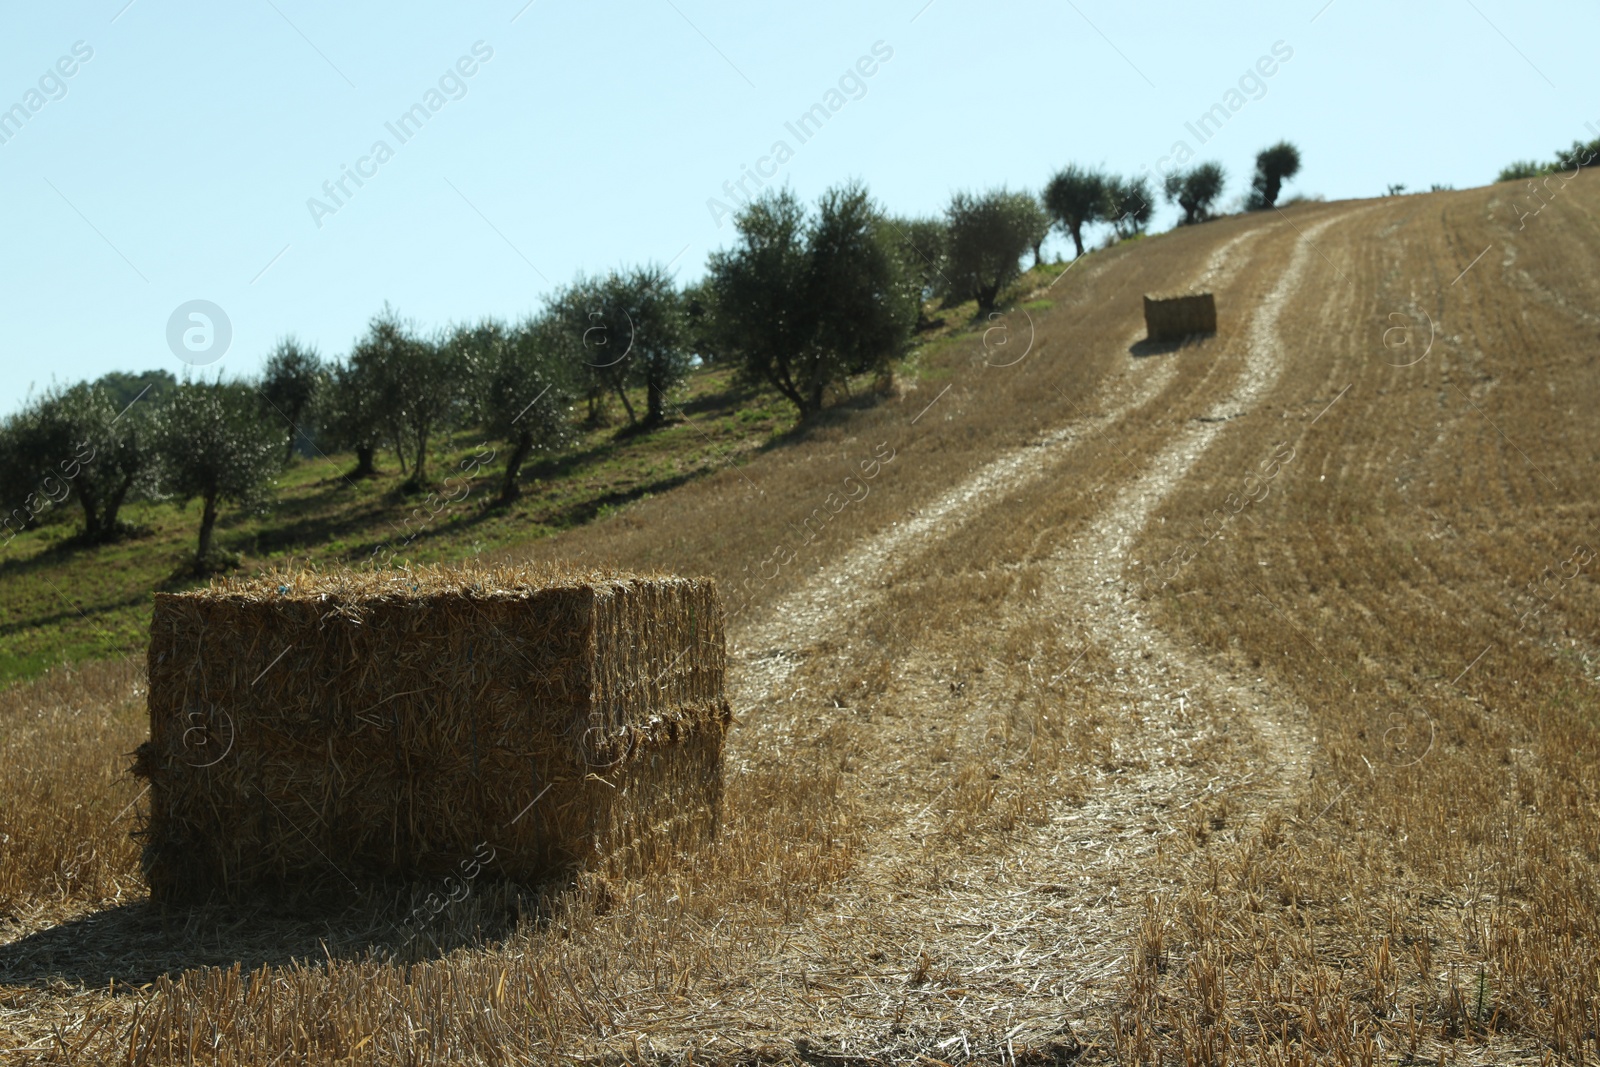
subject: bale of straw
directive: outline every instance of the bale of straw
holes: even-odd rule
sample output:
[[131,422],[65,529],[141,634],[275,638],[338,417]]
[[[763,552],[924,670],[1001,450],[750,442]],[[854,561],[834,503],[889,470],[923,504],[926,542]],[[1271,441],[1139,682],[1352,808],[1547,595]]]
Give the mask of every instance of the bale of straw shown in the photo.
[[1147,339],[1153,341],[1180,340],[1191,335],[1214,333],[1218,327],[1213,293],[1208,293],[1168,296],[1144,295],[1144,311],[1147,328]]
[[150,740],[140,748],[135,767],[151,784],[144,864],[153,897],[162,902],[345,891],[377,880],[443,875],[493,848],[495,870],[513,880],[535,883],[585,865],[629,874],[706,840],[715,832],[721,789],[722,743],[731,715],[724,693],[725,647],[721,608],[711,580],[523,566],[489,569],[277,574],[156,597],[149,652]]

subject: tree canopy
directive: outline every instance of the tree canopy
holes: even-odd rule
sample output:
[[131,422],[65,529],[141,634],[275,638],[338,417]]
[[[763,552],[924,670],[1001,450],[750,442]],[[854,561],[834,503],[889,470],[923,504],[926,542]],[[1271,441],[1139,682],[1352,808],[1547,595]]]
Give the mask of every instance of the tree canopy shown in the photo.
[[1180,224],[1196,224],[1210,219],[1212,206],[1222,190],[1226,174],[1220,165],[1213,163],[1203,163],[1186,172],[1175,172],[1165,178],[1164,191],[1168,200],[1178,203],[1185,213]]
[[883,367],[904,350],[918,317],[918,283],[897,243],[901,240],[863,186],[851,183],[823,194],[813,220],[789,191],[765,193],[740,212],[736,220],[739,237],[733,248],[712,255],[708,283],[716,347],[738,359],[747,378],[772,384],[806,416],[822,409],[828,388],[850,374]]
[[1259,152],[1256,161],[1256,169],[1247,203],[1248,210],[1263,210],[1273,208],[1280,194],[1283,182],[1295,176],[1301,167],[1300,153],[1296,146],[1287,141],[1281,141]]
[[199,497],[203,506],[194,566],[202,571],[213,567],[213,534],[221,503],[250,507],[265,504],[273,477],[280,467],[277,427],[259,416],[259,401],[251,387],[240,383],[201,382],[183,382],[169,396],[155,421],[152,447],[158,460],[161,490],[181,503]]
[[523,464],[534,451],[555,449],[567,444],[573,434],[569,410],[575,394],[571,364],[563,357],[559,323],[549,317],[529,320],[511,329],[494,322],[483,323],[472,332],[479,363],[476,369],[478,417],[487,435],[510,445],[498,500],[504,504],[520,496],[520,474]]
[[291,336],[281,340],[267,360],[260,386],[260,394],[270,413],[286,424],[287,439],[285,460],[292,458],[296,440],[305,433],[304,419],[312,410],[323,382],[325,371],[322,360],[314,348],[303,346]]
[[1032,246],[1038,214],[1037,204],[1031,194],[1000,189],[981,194],[957,193],[946,211],[950,237],[950,274],[960,299],[976,298],[980,314],[992,312],[1002,289],[1021,275],[1020,257]]
[[1084,255],[1083,228],[1102,219],[1106,209],[1106,176],[1100,171],[1071,164],[1055,174],[1046,185],[1043,196],[1044,205],[1060,228],[1070,236],[1074,243],[1076,256]]
[[1149,222],[1154,212],[1154,199],[1147,180],[1144,176],[1128,179],[1112,176],[1106,180],[1104,191],[1105,200],[1104,219],[1111,224],[1118,238],[1124,239],[1142,232]]

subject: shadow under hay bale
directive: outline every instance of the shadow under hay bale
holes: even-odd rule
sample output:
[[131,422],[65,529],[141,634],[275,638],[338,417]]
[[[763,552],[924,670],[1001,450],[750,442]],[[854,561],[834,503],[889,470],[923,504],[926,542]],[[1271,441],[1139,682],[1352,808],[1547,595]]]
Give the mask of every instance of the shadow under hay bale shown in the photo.
[[1147,328],[1147,340],[1151,342],[1164,342],[1179,341],[1192,335],[1216,333],[1217,320],[1214,296],[1209,293],[1169,296],[1144,296],[1144,311]]
[[154,899],[163,903],[270,896],[343,896],[377,880],[491,875],[531,885],[582,867],[635,874],[707,840],[715,831],[722,786],[720,757],[730,712],[724,693],[725,645],[720,605],[710,580],[523,567],[493,569],[282,575],[216,582],[204,591],[156,596],[149,655],[150,740],[140,748],[135,770],[151,780],[144,866]]

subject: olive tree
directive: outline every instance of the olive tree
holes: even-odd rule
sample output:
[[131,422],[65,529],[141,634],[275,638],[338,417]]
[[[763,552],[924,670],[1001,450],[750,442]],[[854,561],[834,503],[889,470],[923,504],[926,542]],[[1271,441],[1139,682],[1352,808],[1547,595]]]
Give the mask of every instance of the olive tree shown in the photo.
[[[54,389],[7,422],[5,465],[13,469],[2,480],[9,486],[22,487],[20,500],[33,495],[36,504],[64,502],[75,497],[84,515],[80,539],[92,543],[108,540],[124,532],[119,519],[119,510],[132,492],[149,486],[152,477],[149,432],[151,402],[136,400],[120,409],[101,385],[80,382],[69,387]],[[23,510],[35,514],[44,508],[29,506]]]
[[1104,189],[1104,220],[1111,224],[1118,239],[1125,239],[1143,231],[1151,219],[1154,210],[1153,197],[1146,177],[1126,179],[1116,176],[1109,176],[1106,181]]
[[635,329],[620,304],[613,302],[614,288],[610,278],[580,276],[548,299],[547,311],[560,342],[560,350],[568,364],[569,377],[577,383],[587,407],[589,424],[598,425],[604,420],[607,398],[613,394],[621,401],[631,426],[639,421],[627,392],[634,379],[634,367],[629,361]]
[[433,435],[448,426],[465,392],[464,353],[450,338],[433,338],[420,335],[412,324],[403,320],[388,306],[369,322],[367,334],[353,347],[350,362],[357,371],[356,380],[370,389],[381,421],[405,468],[404,457],[408,451],[413,455],[408,479],[402,488],[412,492],[426,485],[428,450]]
[[40,518],[53,505],[63,503],[71,492],[65,478],[73,469],[57,469],[57,463],[71,463],[81,458],[61,420],[51,417],[49,397],[30,403],[0,423],[0,497],[5,513],[0,525],[6,536],[6,544],[16,533],[36,528],[40,523]]
[[[593,278],[581,278],[555,296],[550,303],[551,319],[566,336],[564,350],[579,379],[584,382],[591,420],[596,422],[601,399],[612,392],[621,400],[632,426],[640,422],[627,391],[634,386],[646,389],[645,427],[655,426],[666,420],[669,397],[686,380],[693,361],[692,350],[696,334],[704,331],[691,322],[688,298],[678,290],[664,266],[652,264]],[[697,294],[703,315],[705,299]]]
[[326,384],[320,391],[317,416],[320,426],[320,435],[330,449],[353,451],[356,457],[356,466],[346,476],[352,478],[374,477],[377,473],[375,458],[377,449],[384,439],[384,420],[381,413],[381,397],[372,368],[366,364],[351,360],[334,363],[328,371]]
[[663,266],[651,264],[612,276],[610,304],[624,307],[632,324],[632,350],[627,358],[632,362],[635,381],[646,389],[646,425],[655,425],[665,421],[668,398],[686,382],[692,361],[689,344],[690,330],[685,300]]
[[851,183],[823,193],[807,235],[808,268],[804,291],[814,311],[814,343],[818,371],[808,374],[813,410],[820,408],[823,396],[822,376],[834,382],[846,375],[885,370],[891,361],[905,353],[921,309],[918,284],[880,207],[871,198],[863,184]]
[[260,385],[261,396],[268,409],[287,423],[287,439],[285,461],[292,460],[296,438],[304,434],[304,419],[313,409],[325,376],[323,362],[314,348],[303,346],[291,336],[280,341],[266,363]]
[[982,194],[957,193],[946,212],[950,234],[950,273],[959,299],[976,298],[980,315],[993,311],[1001,291],[1021,274],[1020,258],[1033,244],[1038,207],[1031,194],[1001,189]]
[[1029,233],[1029,244],[1033,253],[1033,267],[1038,268],[1042,262],[1042,245],[1048,237],[1053,226],[1053,219],[1036,197],[1029,195],[1027,199],[1032,211],[1027,214],[1027,226]]
[[571,362],[564,351],[561,322],[547,315],[508,329],[495,322],[480,326],[476,332],[477,360],[474,377],[477,384],[476,407],[478,418],[487,435],[510,444],[498,502],[507,504],[520,496],[520,472],[528,457],[536,451],[558,449],[574,437],[570,409],[575,397]]
[[203,505],[194,567],[200,573],[213,567],[213,535],[221,504],[228,503],[250,508],[267,502],[274,477],[281,465],[277,426],[260,415],[259,403],[250,387],[230,382],[185,382],[170,393],[155,416],[152,443],[158,465],[161,490],[182,503],[198,497]]
[[1259,152],[1256,161],[1256,171],[1252,181],[1252,188],[1247,200],[1247,209],[1252,210],[1263,210],[1275,207],[1283,182],[1295,176],[1299,171],[1301,164],[1299,150],[1291,142],[1282,141]]
[[157,402],[136,400],[120,410],[103,388],[81,382],[62,392],[58,399],[59,415],[81,458],[71,484],[84,515],[83,538],[89,541],[109,540],[124,532],[119,517],[120,509],[131,493],[153,487],[155,474],[151,445],[152,417]]
[[1180,224],[1196,224],[1211,219],[1211,207],[1221,193],[1225,179],[1225,172],[1219,164],[1205,162],[1186,172],[1175,172],[1165,178],[1164,191],[1169,202],[1176,202],[1185,212]]
[[926,300],[940,295],[948,284],[945,277],[947,267],[949,235],[946,220],[938,217],[906,218],[889,217],[884,221],[891,229],[898,247],[922,298]]
[[1044,187],[1043,200],[1045,207],[1059,227],[1073,239],[1076,256],[1084,255],[1083,228],[1102,219],[1105,211],[1107,178],[1102,172],[1072,164],[1057,172]]
[[864,187],[852,183],[823,194],[813,220],[790,191],[768,192],[744,208],[735,219],[739,237],[733,248],[712,254],[708,267],[708,285],[713,311],[713,332],[718,350],[739,361],[745,379],[770,384],[794,404],[803,418],[822,410],[828,388],[851,374],[884,367],[905,350],[919,313],[918,284],[896,244],[898,237]]

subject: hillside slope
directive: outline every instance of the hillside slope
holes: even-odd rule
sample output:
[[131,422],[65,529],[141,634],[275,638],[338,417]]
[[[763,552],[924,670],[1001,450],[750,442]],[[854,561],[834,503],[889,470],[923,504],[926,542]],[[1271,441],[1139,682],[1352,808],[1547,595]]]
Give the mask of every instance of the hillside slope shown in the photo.
[[[364,956],[362,932],[190,919],[192,945],[153,930],[136,899],[64,928],[22,921],[0,959],[18,1045],[59,1026],[63,1048],[158,1048],[176,1058],[183,1040],[240,1042],[239,1063],[268,1063],[285,1049],[310,1062],[530,1062],[560,1058],[847,1062],[1069,1061],[1329,1062],[1449,1055],[1473,1063],[1593,1056],[1600,1009],[1600,722],[1596,722],[1596,502],[1583,490],[1600,456],[1600,428],[1587,414],[1600,396],[1600,181],[1585,174],[1538,216],[1520,220],[1507,186],[1234,217],[1093,255],[973,343],[967,359],[902,396],[528,552],[716,575],[731,612],[736,724],[730,736],[726,830],[715,850],[635,886],[586,882],[563,895],[546,921],[503,932],[488,890],[445,918],[435,951],[412,968]],[[1195,287],[1218,294],[1217,335],[1180,348],[1144,344],[1139,295]],[[68,733],[66,707],[125,717],[128,677],[86,678],[37,691],[41,733]],[[80,774],[102,808],[134,800],[131,784]],[[90,989],[171,969],[179,978],[114,996]],[[250,986],[202,964],[266,965]],[[313,963],[287,962],[282,946],[321,940]],[[83,739],[82,760],[107,762],[111,742]]]

